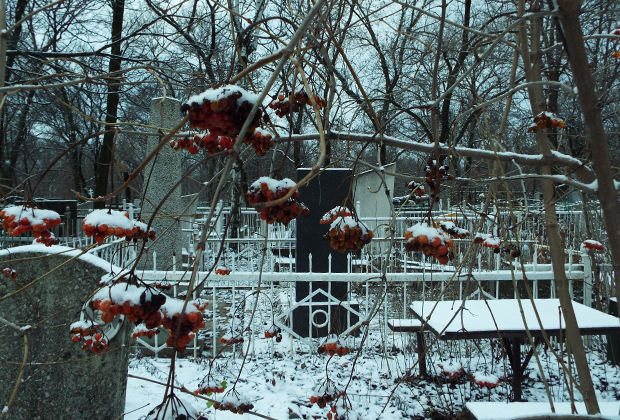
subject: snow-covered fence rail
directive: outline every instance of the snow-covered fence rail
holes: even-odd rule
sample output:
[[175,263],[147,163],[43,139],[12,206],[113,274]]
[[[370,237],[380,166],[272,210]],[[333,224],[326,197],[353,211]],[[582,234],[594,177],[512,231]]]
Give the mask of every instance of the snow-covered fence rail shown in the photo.
[[[347,320],[346,331],[352,331],[363,326],[369,309],[377,297],[385,293],[378,314],[382,334],[387,334],[387,320],[396,317],[410,318],[407,305],[413,300],[476,299],[484,298],[489,299],[514,298],[518,294],[524,297],[524,292],[519,289],[523,286],[524,273],[519,270],[500,270],[496,271],[475,271],[468,275],[456,275],[452,272],[402,273],[387,273],[385,278],[369,273],[292,273],[264,272],[261,276],[261,291],[270,303],[271,313],[262,315],[264,319],[273,320],[274,324],[289,333],[289,337],[299,339],[312,348],[312,340],[300,336],[293,331],[293,308],[301,306],[308,307],[313,314],[312,306],[319,307],[322,303],[313,301],[295,302],[295,282],[308,282],[312,291],[312,284],[346,282],[350,300],[359,304],[359,321]],[[202,281],[206,279],[205,286],[211,301],[211,327],[212,349],[216,348],[220,330],[216,308],[223,290],[233,294],[229,314],[234,321],[236,313],[243,312],[243,306],[253,299],[259,284],[259,274],[255,272],[236,272],[223,276],[199,272],[197,280]],[[534,272],[532,266],[526,267],[525,276],[529,282],[534,298],[555,298],[554,276],[549,265],[538,264]],[[174,285],[173,289],[175,296],[187,287],[190,272],[178,271],[144,271],[140,274],[146,282],[155,283],[168,282]],[[583,295],[576,298],[587,304],[591,303],[592,285],[585,284],[591,273],[584,272],[584,264],[566,264],[567,276],[573,283],[578,283]],[[326,314],[328,330],[332,314]],[[518,284],[517,288],[512,287],[514,280]],[[236,321],[241,332],[241,322]]]

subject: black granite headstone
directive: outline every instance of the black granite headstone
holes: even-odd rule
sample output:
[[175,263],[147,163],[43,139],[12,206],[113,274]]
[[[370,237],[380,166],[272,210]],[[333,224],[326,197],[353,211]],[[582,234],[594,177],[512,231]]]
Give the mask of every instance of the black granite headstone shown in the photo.
[[[347,253],[342,254],[331,248],[323,238],[329,229],[329,225],[321,225],[320,220],[325,213],[337,206],[343,205],[348,194],[352,180],[352,171],[348,169],[327,169],[309,183],[301,187],[299,200],[306,204],[310,210],[309,216],[297,219],[296,272],[310,272],[309,254],[313,255],[311,271],[315,273],[329,273],[329,257],[331,253],[331,272],[347,272]],[[331,330],[326,326],[320,327],[312,326],[312,337],[322,337],[332,333],[338,333],[347,329],[348,310],[336,303],[319,304],[328,300],[327,296],[318,293],[312,300],[312,312],[308,306],[303,306],[293,309],[293,330],[302,337],[309,337],[309,324],[314,312],[314,323],[320,325],[326,323],[325,313],[331,313]],[[328,282],[296,282],[296,299],[298,303],[319,288],[328,293],[329,287]],[[331,286],[331,295],[338,301],[348,301],[350,297],[347,293],[347,283],[333,282]],[[311,169],[297,169],[298,180],[307,175]],[[359,319],[351,312],[350,317],[351,324],[356,323]],[[355,304],[354,309],[359,309]]]

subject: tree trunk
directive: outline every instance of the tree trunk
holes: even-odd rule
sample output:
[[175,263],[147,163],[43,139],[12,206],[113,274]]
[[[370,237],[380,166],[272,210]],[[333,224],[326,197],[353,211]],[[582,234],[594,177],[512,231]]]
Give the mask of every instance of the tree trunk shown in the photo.
[[610,160],[609,146],[603,124],[600,108],[600,104],[594,87],[594,83],[590,70],[581,27],[578,16],[579,8],[576,1],[559,0],[558,4],[560,12],[559,17],[563,29],[567,52],[578,94],[578,100],[581,107],[588,136],[589,150],[593,151],[591,155],[593,169],[596,175],[598,183],[598,196],[602,209],[610,246],[616,289],[616,298],[620,300],[620,236],[620,203],[614,183],[613,172]]
[[[108,180],[111,165],[113,141],[115,133],[111,131],[105,133],[101,147],[95,177],[95,197],[107,195]],[[124,6],[124,0],[114,0],[113,5],[112,28],[112,35],[111,56],[109,66],[109,73],[121,70],[121,40],[123,24]],[[113,124],[117,121],[119,98],[119,86],[112,83],[108,86],[108,93],[106,109],[106,123]],[[105,202],[95,202],[95,208],[104,208]]]
[[[573,308],[565,271],[564,250],[559,230],[557,214],[555,206],[555,188],[552,180],[541,180],[545,208],[545,222],[554,275],[559,299],[566,325],[566,338],[573,352],[575,364],[579,378],[580,388],[587,410],[588,414],[595,414],[600,412],[581,335]],[[538,81],[542,79],[539,44],[540,36],[540,23],[538,19],[531,19],[531,49],[532,57],[531,59],[526,28],[524,24],[519,28],[519,39],[527,82]],[[527,88],[533,114],[536,115],[546,110],[546,104],[541,84]],[[540,129],[537,133],[538,149],[543,156],[552,155],[546,129]],[[542,175],[551,175],[551,169],[548,165],[541,168]],[[519,0],[519,15],[523,15],[524,9],[524,0]]]

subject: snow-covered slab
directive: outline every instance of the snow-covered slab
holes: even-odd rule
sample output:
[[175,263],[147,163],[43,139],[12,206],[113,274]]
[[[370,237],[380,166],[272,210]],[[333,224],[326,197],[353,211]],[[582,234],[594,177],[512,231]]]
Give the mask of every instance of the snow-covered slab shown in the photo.
[[[550,418],[569,415],[571,414],[571,407],[569,402],[554,402],[555,414],[552,414],[549,403],[527,402],[468,402],[465,409],[470,413],[471,417],[477,420],[503,420],[522,419],[534,416],[547,416]],[[620,419],[618,414],[620,407],[620,402],[599,402],[599,407],[602,413],[596,416],[592,416],[593,419],[612,419],[616,420]],[[578,413],[582,415],[587,413],[584,402],[576,402],[575,405]]]
[[389,327],[392,331],[399,332],[411,332],[420,331],[422,324],[421,320],[415,319],[391,319],[387,322]]
[[[412,302],[410,307],[416,317],[422,320],[428,319],[427,328],[432,331],[443,339],[484,338],[498,338],[498,331],[502,337],[526,337],[526,331],[517,300],[513,299],[480,301],[467,300],[463,308],[463,301],[420,301]],[[620,319],[573,301],[574,310],[582,335],[604,334],[613,331],[620,332]],[[558,299],[535,299],[534,302],[544,329],[550,335],[554,335],[565,328],[566,323],[560,315],[560,304]],[[541,336],[541,328],[538,322],[530,300],[522,299],[521,301],[526,322],[529,329],[533,335]]]

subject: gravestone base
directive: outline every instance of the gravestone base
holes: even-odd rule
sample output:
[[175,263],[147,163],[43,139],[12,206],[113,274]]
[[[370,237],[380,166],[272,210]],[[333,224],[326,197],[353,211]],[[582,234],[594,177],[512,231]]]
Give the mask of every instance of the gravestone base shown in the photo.
[[[0,268],[8,267],[18,272],[16,280],[0,275],[0,296],[5,296],[38,279],[43,278],[26,290],[0,302],[0,312],[3,317],[21,327],[28,325],[33,327],[27,334],[28,343],[27,362],[16,397],[5,417],[9,420],[82,420],[86,419],[109,420],[118,418],[124,412],[129,351],[130,323],[123,322],[116,336],[108,342],[110,349],[99,355],[80,349],[82,343],[71,342],[70,324],[79,320],[82,306],[96,289],[101,276],[107,273],[104,260],[91,256],[86,257],[97,264],[82,259],[60,254],[48,254],[44,246],[27,246],[0,251]],[[24,355],[24,338],[11,328],[3,327],[0,331],[0,353],[3,363],[0,363],[0,406],[6,405],[12,394]]]

